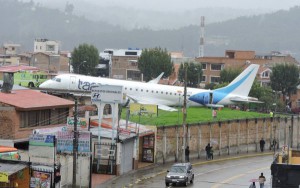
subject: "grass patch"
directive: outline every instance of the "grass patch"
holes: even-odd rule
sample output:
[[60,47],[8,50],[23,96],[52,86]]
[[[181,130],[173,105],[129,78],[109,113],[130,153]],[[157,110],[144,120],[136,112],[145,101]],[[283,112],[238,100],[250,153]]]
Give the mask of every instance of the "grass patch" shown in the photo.
[[[217,121],[221,121],[235,119],[258,118],[269,117],[269,114],[260,113],[256,112],[250,112],[237,110],[233,110],[228,108],[224,108],[217,111],[217,118],[213,120],[212,115],[212,109],[203,107],[189,107],[187,110],[187,123],[197,123]],[[135,115],[130,115],[129,121],[138,123],[146,125],[166,126],[175,125],[181,125],[183,121],[183,114],[181,111],[177,112],[171,112],[159,110],[158,117],[141,116]],[[122,111],[122,119],[126,119],[126,110],[125,107]]]

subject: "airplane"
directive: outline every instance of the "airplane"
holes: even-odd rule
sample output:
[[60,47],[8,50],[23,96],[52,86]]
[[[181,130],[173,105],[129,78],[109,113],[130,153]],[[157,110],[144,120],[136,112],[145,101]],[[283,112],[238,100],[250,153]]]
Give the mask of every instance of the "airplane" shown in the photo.
[[[169,111],[177,111],[176,106],[182,106],[184,98],[184,87],[180,86],[160,85],[156,79],[146,83],[144,82],[140,82],[107,78],[100,77],[96,77],[74,74],[62,74],[46,81],[38,87],[42,90],[50,89],[54,91],[65,90],[70,91],[70,93],[75,92],[83,93],[90,95],[92,87],[99,84],[104,85],[112,85],[123,86],[123,92],[126,96],[126,103],[133,102],[143,104],[157,104],[159,109]],[[213,90],[209,90],[196,88],[191,88],[187,87],[187,106],[205,106],[214,108],[223,107],[226,105],[241,103],[262,103],[256,98],[248,97],[251,88],[257,73],[259,65],[255,64],[251,64],[227,86]],[[157,78],[161,79],[162,74]]]

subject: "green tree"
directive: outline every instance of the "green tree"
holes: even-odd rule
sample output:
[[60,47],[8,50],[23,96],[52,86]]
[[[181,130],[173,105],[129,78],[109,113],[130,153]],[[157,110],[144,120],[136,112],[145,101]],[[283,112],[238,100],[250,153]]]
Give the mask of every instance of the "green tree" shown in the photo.
[[241,69],[226,68],[222,70],[221,69],[220,76],[220,83],[229,83],[235,79],[241,72]]
[[81,44],[77,47],[75,47],[72,53],[72,60],[73,72],[76,73],[80,74],[96,76],[96,71],[95,67],[99,64],[99,53],[96,47],[92,45],[85,44]]
[[203,74],[202,67],[200,63],[188,62],[184,62],[184,63],[180,65],[178,72],[178,80],[182,82],[184,81],[184,65],[188,66],[187,67],[187,86],[190,87],[197,87],[201,83],[201,79]]
[[141,72],[143,75],[145,81],[148,81],[156,77],[163,72],[165,72],[164,73],[163,77],[167,77],[171,75],[174,71],[173,62],[171,61],[171,57],[169,54],[166,49],[162,49],[159,47],[155,47],[157,48],[149,49],[144,49],[141,54],[141,55],[138,60],[138,68]]
[[281,91],[284,96],[288,96],[290,97],[293,92],[297,90],[297,86],[299,85],[299,70],[297,66],[293,64],[278,64],[272,67],[272,72],[270,76],[271,86],[272,89],[278,92],[279,91],[280,93]]

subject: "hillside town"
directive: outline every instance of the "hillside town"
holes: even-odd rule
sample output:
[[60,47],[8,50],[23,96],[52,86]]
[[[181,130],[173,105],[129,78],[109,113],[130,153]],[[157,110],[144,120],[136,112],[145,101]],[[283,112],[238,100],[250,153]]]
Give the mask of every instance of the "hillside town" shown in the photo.
[[[75,72],[71,64],[72,60],[72,51],[61,51],[60,42],[55,40],[43,39],[36,39],[32,42],[34,47],[32,52],[23,52],[20,44],[4,44],[0,51],[0,79],[2,80],[0,98],[0,160],[2,177],[0,185],[24,187],[38,187],[38,185],[47,184],[43,187],[61,187],[73,184],[75,178],[75,184],[85,187],[95,187],[103,178],[103,174],[114,176],[119,176],[154,163],[170,161],[165,144],[167,135],[177,135],[176,130],[167,130],[156,127],[133,123],[121,119],[115,129],[115,116],[119,116],[114,105],[106,105],[103,109],[103,117],[99,118],[98,106],[93,103],[90,97],[71,95],[66,91],[60,93],[50,92],[41,92],[37,89],[44,82],[58,75]],[[202,88],[212,83],[219,83],[220,73],[224,68],[238,68],[245,70],[251,63],[260,65],[256,78],[261,87],[269,85],[273,66],[280,63],[291,64],[298,66],[300,64],[291,55],[273,51],[267,54],[263,54],[254,51],[232,50],[226,50],[223,56],[215,57],[185,57],[182,52],[168,52],[174,64],[174,72],[167,78],[159,80],[159,84],[170,85],[183,85],[178,79],[178,73],[180,65],[188,60],[201,64],[203,73],[201,77],[198,77],[197,87]],[[142,73],[138,68],[139,58],[143,49],[133,48],[126,49],[107,49],[99,54],[99,63],[95,68],[97,72],[97,76],[117,79],[144,82]],[[299,99],[300,89],[289,99],[290,109],[296,109],[300,107]],[[177,149],[175,159],[179,160],[182,151]],[[196,152],[202,147],[194,145],[190,149]],[[74,162],[79,170],[74,176]],[[74,151],[74,144],[78,144],[78,148]],[[21,178],[17,174],[21,173],[25,175]],[[3,173],[2,166],[8,170]],[[6,82],[10,78],[14,82]],[[84,60],[81,64],[87,63]],[[223,123],[219,122],[219,126]]]

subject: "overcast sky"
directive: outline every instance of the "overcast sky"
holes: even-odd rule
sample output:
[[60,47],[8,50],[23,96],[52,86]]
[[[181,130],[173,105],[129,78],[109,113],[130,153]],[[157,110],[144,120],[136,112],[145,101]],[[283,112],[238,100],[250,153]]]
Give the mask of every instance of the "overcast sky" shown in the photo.
[[193,9],[201,7],[230,7],[234,8],[253,9],[267,9],[274,10],[283,9],[287,9],[296,5],[300,5],[300,0],[99,0],[101,1],[95,0],[84,0],[87,1],[92,2],[103,5],[120,5],[128,7],[132,7],[144,9],[161,10],[168,10]]

